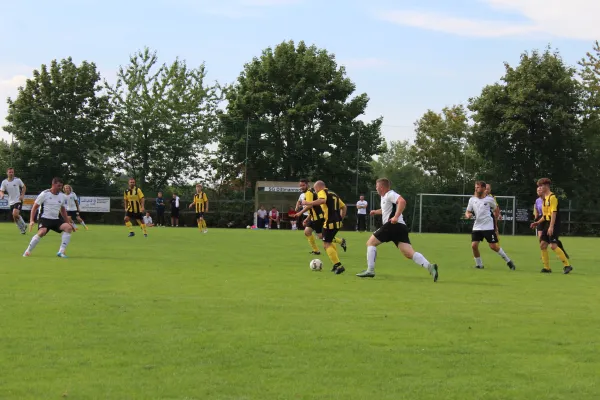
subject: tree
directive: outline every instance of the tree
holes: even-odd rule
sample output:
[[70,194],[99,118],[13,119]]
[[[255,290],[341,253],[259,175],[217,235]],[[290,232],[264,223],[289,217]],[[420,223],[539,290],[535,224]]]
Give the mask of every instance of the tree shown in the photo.
[[107,96],[100,93],[101,88],[98,84],[101,78],[94,63],[84,61],[77,67],[70,58],[59,61],[53,60],[49,68],[43,64],[39,70],[33,70],[33,79],[28,79],[24,88],[20,88],[16,100],[8,99],[8,125],[3,129],[12,134],[19,143],[20,152],[27,165],[27,180],[30,187],[46,187],[54,176],[59,176],[75,186],[100,190],[107,185],[110,170],[107,166],[111,135],[111,119],[112,113]]
[[467,173],[467,166],[473,167],[477,160],[476,153],[467,151],[470,130],[465,108],[459,104],[451,107],[446,107],[439,114],[429,110],[415,123],[416,131],[416,138],[412,150],[413,158],[417,165],[436,179],[437,183],[447,190],[457,191],[459,187],[463,187],[467,179],[471,181],[472,175]]
[[116,141],[114,152],[116,167],[136,178],[141,186],[148,184],[149,188],[157,190],[170,183],[179,184],[200,177],[202,170],[201,156],[205,153],[205,146],[213,140],[214,134],[215,111],[219,103],[218,86],[209,86],[204,83],[206,74],[204,64],[195,69],[188,68],[185,61],[176,60],[170,65],[165,64],[157,65],[158,59],[157,54],[147,48],[130,56],[130,64],[124,68],[120,66],[115,86],[105,84],[115,109]]
[[495,176],[506,183],[506,189],[535,198],[535,191],[533,186],[539,177],[548,176],[568,192],[576,186],[573,179],[576,165],[582,147],[579,133],[581,104],[581,87],[575,78],[575,69],[565,65],[559,54],[546,49],[543,53],[536,51],[522,54],[519,65],[515,68],[506,63],[502,83],[486,86],[479,97],[471,99],[469,107],[473,114],[474,123],[472,142],[480,154],[491,163]]
[[[275,49],[267,48],[261,55],[245,65],[235,84],[228,89],[226,96],[228,103],[226,112],[220,115],[219,152],[223,154],[229,165],[235,166],[247,161],[247,179],[251,188],[257,180],[296,180],[303,177],[311,179],[324,179],[329,186],[341,193],[357,192],[364,189],[370,176],[370,162],[373,155],[381,153],[385,147],[380,133],[382,118],[367,122],[357,119],[365,112],[369,99],[365,93],[352,97],[355,91],[355,85],[346,75],[345,67],[338,67],[334,56],[325,50],[300,42],[297,47],[293,41],[280,43]],[[355,187],[357,174],[359,178],[359,188]]]

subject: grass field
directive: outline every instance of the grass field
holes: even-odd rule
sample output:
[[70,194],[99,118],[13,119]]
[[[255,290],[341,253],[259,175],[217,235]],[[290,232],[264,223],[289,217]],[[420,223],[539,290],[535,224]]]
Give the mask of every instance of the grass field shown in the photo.
[[148,237],[128,238],[125,227],[94,226],[73,235],[66,260],[55,257],[60,237],[51,232],[27,259],[22,256],[31,235],[21,236],[13,224],[0,224],[2,255],[0,269],[0,399],[182,399],[600,399],[600,350],[597,343],[600,330],[600,271],[596,263],[600,238],[564,238],[575,269],[571,275],[561,275],[562,264],[552,255],[553,275],[542,274],[535,237],[503,237],[501,243],[518,268],[511,272],[500,257],[483,248],[484,270],[474,270],[468,235],[411,235],[414,247],[440,266],[440,280],[435,284],[425,270],[402,258],[392,244],[379,248],[376,279],[361,280],[353,275],[364,269],[367,234],[345,233],[350,248],[341,256],[347,271],[341,276],[332,275],[327,257],[321,256],[326,268],[322,273],[309,271],[309,246],[300,231],[211,230],[205,236],[194,229],[152,228]]

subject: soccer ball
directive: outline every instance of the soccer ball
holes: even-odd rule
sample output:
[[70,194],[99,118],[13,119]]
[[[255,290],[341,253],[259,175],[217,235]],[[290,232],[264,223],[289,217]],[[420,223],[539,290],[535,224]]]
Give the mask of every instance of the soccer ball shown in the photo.
[[321,260],[319,259],[313,259],[310,263],[309,265],[311,270],[316,271],[321,271],[323,265]]
[[249,225],[248,224],[246,228],[248,229],[251,229],[251,226]]

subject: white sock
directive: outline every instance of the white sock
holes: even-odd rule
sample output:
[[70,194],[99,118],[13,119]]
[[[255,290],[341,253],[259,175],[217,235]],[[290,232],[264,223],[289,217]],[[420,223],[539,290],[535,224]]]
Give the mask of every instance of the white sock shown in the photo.
[[374,272],[377,250],[376,246],[368,246],[367,249],[367,271],[375,273]]
[[24,229],[26,229],[27,225],[23,219],[22,216],[19,216],[18,222],[20,226]]
[[511,261],[509,257],[507,255],[501,247],[499,251],[498,252],[498,253],[507,263]]
[[41,238],[36,234],[37,235],[34,235],[30,242],[30,243],[26,251],[27,252],[31,253],[35,247],[36,247],[39,242]]
[[475,260],[476,266],[480,266],[479,267],[483,266],[483,264],[481,258],[482,257],[475,257]]
[[83,220],[80,222],[82,226],[86,227],[86,225],[84,221]]
[[62,234],[62,240],[61,245],[59,251],[61,253],[65,253],[67,247],[70,241],[71,235],[70,233],[64,232]]
[[425,268],[425,269],[429,269],[430,264],[428,260],[420,253],[419,252],[415,252],[412,259],[415,263]]

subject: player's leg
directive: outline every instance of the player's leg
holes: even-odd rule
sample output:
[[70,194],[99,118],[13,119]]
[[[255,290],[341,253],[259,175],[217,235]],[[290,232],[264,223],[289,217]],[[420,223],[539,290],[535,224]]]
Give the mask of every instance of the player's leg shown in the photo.
[[558,238],[557,243],[558,247],[563,251],[567,259],[569,259],[570,258],[568,254],[564,248],[564,247],[561,240],[559,239]]
[[12,212],[13,220],[18,228],[20,230],[21,234],[25,234],[27,230],[27,225],[20,214],[22,203],[15,203],[12,208]]
[[501,256],[511,270],[515,270],[516,268],[513,262],[499,245],[498,239],[494,232],[490,231],[487,236],[486,239],[488,242],[490,248]]
[[143,220],[142,214],[140,213],[139,212],[136,216],[136,220],[137,224],[141,227],[142,231],[143,231],[144,237],[147,237],[147,228]]
[[335,237],[333,240],[334,245],[335,244],[339,244],[346,253],[347,250],[347,244],[345,239],[343,238],[339,238]]
[[135,233],[133,229],[133,225],[131,221],[132,214],[131,212],[127,212],[125,217],[124,218],[125,224],[126,226],[129,230],[129,235],[127,236],[131,237],[135,236]]
[[77,214],[76,218],[79,223],[87,230],[89,230],[83,219],[78,215]]
[[438,281],[439,275],[437,264],[430,263],[422,254],[414,250],[411,244],[408,233],[408,228],[403,224],[393,224],[395,231],[393,234],[393,240],[396,244],[398,248],[406,258],[411,259],[413,262],[427,270],[433,278],[434,282]]
[[323,228],[323,241],[325,250],[329,258],[333,265],[332,270],[330,270],[336,274],[342,274],[345,270],[345,269],[340,261],[336,246],[333,240],[338,230],[339,229],[329,229]]
[[559,236],[559,231],[553,233],[553,236],[550,237],[550,247],[556,254],[563,264],[563,273],[566,274],[570,273],[573,269],[563,250],[558,246]]
[[43,237],[47,234],[48,230],[44,225],[42,221],[41,220],[38,226],[38,231],[32,238],[29,245],[28,246],[23,255],[23,257],[27,257],[31,255],[32,252],[37,245],[41,239]]
[[316,243],[315,237],[313,234],[314,229],[313,228],[315,224],[312,220],[311,220],[305,228],[304,233],[311,248],[312,249],[311,254],[319,255],[321,254],[318,247]]
[[471,246],[473,255],[475,262],[475,268],[480,269],[484,269],[484,267],[483,263],[481,259],[481,255],[479,249],[479,245],[482,240],[483,240],[483,236],[481,231],[473,231],[472,233],[471,242]]
[[377,254],[377,247],[383,242],[379,238],[375,236],[376,232],[370,236],[366,243],[367,249],[367,269],[355,275],[362,278],[367,277],[371,277],[369,278],[375,277],[375,266]]
[[206,221],[203,216],[203,214],[200,219],[201,219],[201,222],[203,233],[207,233],[208,232],[207,227]]
[[546,234],[542,233],[541,237],[540,238],[540,244],[541,256],[543,265],[543,269],[539,272],[544,273],[551,273],[552,271],[550,267],[549,260],[548,250],[547,249],[549,240]]
[[70,242],[71,236],[72,231],[73,233],[73,228],[71,224],[67,222],[60,224],[58,229],[54,230],[61,234],[61,244],[57,256],[63,258],[68,258],[65,254],[67,246]]

